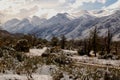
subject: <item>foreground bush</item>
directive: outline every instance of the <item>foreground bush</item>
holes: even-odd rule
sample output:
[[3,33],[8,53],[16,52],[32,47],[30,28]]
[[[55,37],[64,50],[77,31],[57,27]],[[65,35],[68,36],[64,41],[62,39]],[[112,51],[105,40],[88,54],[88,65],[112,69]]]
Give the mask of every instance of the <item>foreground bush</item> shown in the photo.
[[25,52],[29,52],[29,47],[30,49],[28,42],[29,41],[25,39],[21,39],[17,41],[15,48],[16,51]]

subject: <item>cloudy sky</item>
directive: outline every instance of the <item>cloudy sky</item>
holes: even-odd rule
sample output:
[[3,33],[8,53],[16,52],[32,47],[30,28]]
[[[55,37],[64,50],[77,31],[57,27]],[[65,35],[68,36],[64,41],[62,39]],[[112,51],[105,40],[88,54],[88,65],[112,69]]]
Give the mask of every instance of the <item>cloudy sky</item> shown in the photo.
[[95,10],[106,9],[110,9],[119,8],[120,6],[120,0],[0,0],[0,17],[2,20],[0,21],[5,21],[7,20],[15,17],[21,19],[21,18],[30,17],[34,15],[36,15],[42,17],[46,17],[48,18],[58,13],[68,12],[69,13],[78,11],[83,10]]

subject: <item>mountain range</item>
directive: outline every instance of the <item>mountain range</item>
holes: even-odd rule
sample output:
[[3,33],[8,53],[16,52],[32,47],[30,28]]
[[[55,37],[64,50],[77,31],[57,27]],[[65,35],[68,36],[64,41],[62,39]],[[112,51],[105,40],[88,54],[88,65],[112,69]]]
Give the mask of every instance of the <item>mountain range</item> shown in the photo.
[[33,34],[37,36],[38,37],[50,40],[53,36],[61,37],[59,36],[64,35],[69,39],[80,39],[87,38],[92,30],[93,30],[95,26],[98,28],[100,37],[101,36],[104,36],[106,33],[108,29],[108,26],[111,30],[113,34],[114,33],[113,39],[116,40],[120,40],[120,10],[110,11],[112,12],[102,10],[100,11],[92,11],[94,12],[83,11],[71,14],[65,13],[58,13],[58,14],[54,16],[49,19],[41,18],[37,16],[33,16],[32,18],[25,18],[21,20],[19,20],[15,18],[8,21],[3,24],[2,25],[2,29],[5,30],[6,30],[11,33],[18,33],[29,34]]

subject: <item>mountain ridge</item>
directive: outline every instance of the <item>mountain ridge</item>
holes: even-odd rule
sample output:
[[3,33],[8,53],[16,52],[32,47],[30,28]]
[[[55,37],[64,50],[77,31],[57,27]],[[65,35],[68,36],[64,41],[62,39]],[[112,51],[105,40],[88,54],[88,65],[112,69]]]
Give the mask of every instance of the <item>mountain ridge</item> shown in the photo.
[[[120,11],[118,10],[114,13],[106,16],[98,17],[97,17],[88,13],[83,14],[84,12],[81,14],[79,15],[82,15],[78,17],[74,17],[73,15],[66,13],[59,13],[51,18],[49,19],[40,19],[39,17],[35,16],[32,17],[31,20],[30,20],[26,18],[20,21],[21,20],[14,19],[5,23],[2,28],[10,32],[15,33],[34,34],[38,37],[46,39],[51,39],[53,35],[59,37],[62,35],[64,35],[69,39],[80,39],[88,37],[90,33],[94,26],[97,26],[99,30],[99,35],[101,36],[105,34],[107,29],[107,27],[113,28],[116,33],[115,34],[114,39],[119,40],[120,28],[119,24],[120,18],[119,13],[120,15]],[[101,11],[100,13],[102,13]],[[7,23],[7,27],[6,25]]]

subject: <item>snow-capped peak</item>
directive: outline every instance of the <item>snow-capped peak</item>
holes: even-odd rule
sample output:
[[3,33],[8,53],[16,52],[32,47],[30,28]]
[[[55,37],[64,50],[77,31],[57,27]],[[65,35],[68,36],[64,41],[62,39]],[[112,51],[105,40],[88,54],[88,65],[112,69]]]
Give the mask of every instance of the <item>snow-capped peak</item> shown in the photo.
[[71,21],[72,17],[67,13],[58,13],[58,14],[54,16],[47,21],[48,24],[53,24],[56,23],[54,24],[61,23],[65,23],[69,21]]
[[52,18],[56,18],[61,19],[59,18],[63,19],[67,19],[71,20],[73,17],[73,16],[67,13],[58,13],[58,14],[52,17],[51,20]]
[[37,16],[33,16],[31,20],[31,23],[35,26],[39,25],[45,22],[47,20],[45,18],[41,18]]
[[75,18],[73,15],[66,13],[58,13],[56,16],[56,17],[67,18],[71,20]]

